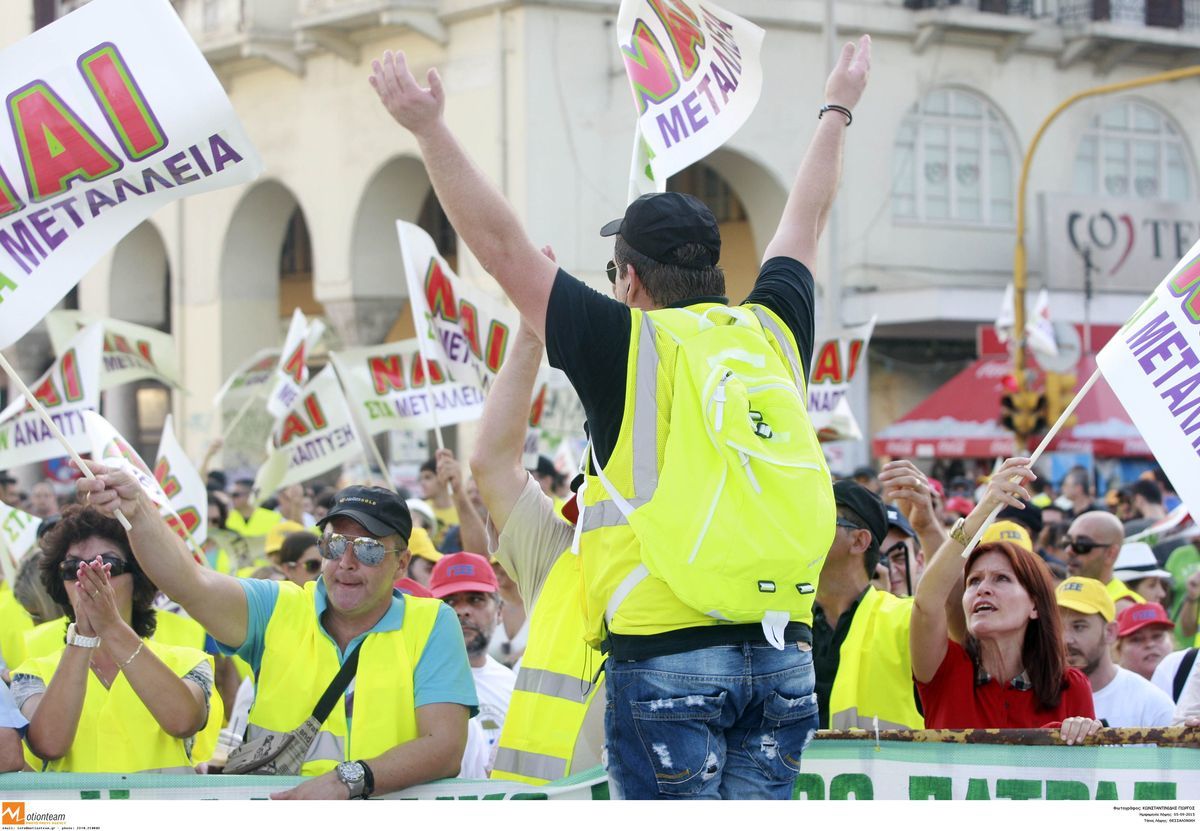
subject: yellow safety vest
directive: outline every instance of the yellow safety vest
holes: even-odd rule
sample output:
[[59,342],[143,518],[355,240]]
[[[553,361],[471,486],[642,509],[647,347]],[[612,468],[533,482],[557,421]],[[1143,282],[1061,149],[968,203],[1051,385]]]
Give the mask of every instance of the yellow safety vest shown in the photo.
[[870,587],[856,608],[849,632],[840,649],[838,667],[829,701],[830,729],[845,730],[856,728],[873,729],[877,716],[879,729],[924,729],[924,721],[915,704],[909,639],[913,598],[900,598]]
[[230,512],[226,521],[226,528],[239,534],[244,537],[263,537],[274,527],[283,521],[283,516],[277,512],[260,507],[255,509],[248,520],[235,510]]
[[34,627],[33,619],[15,597],[8,582],[0,583],[0,655],[10,671],[24,662],[26,658],[25,637]]
[[[368,633],[361,648],[353,688],[353,710],[348,741],[344,696],[340,696],[309,750],[302,772],[304,776],[318,775],[351,758],[373,758],[417,737],[414,682],[414,671],[433,630],[441,600],[405,596],[402,629]],[[311,581],[303,588],[287,582],[281,582],[276,604],[264,634],[264,646],[246,738],[249,742],[267,730],[282,733],[295,729],[312,715],[313,709],[341,666],[337,645],[321,630],[315,607],[315,592],[319,581]]]
[[[45,770],[55,772],[94,773],[129,773],[153,771],[159,772],[190,773],[195,765],[209,758],[220,730],[223,712],[222,701],[214,685],[210,698],[208,722],[196,736],[192,754],[188,753],[184,740],[170,736],[163,730],[122,673],[118,673],[110,688],[106,689],[89,668],[83,706],[73,743],[65,757],[46,763]],[[147,649],[152,652],[178,676],[182,677],[205,659],[212,666],[212,657],[198,650],[144,640]],[[62,646],[56,654],[30,659],[18,669],[20,673],[39,677],[48,687],[66,648]],[[196,752],[203,743],[210,747],[208,756],[200,757]],[[26,744],[27,758],[31,756]]]
[[1106,585],[1106,589],[1110,597],[1114,603],[1124,598],[1130,598],[1137,604],[1146,603],[1145,599],[1139,594],[1130,589],[1123,581],[1114,578]]
[[[575,766],[576,746],[589,706],[603,683],[603,674],[594,685],[592,680],[603,661],[603,655],[584,643],[584,622],[579,610],[581,589],[578,558],[568,551],[560,556],[548,574],[531,616],[528,641],[508,708],[491,777],[540,785],[565,777]],[[584,766],[589,767],[599,763],[598,757]]]
[[[156,630],[151,639],[158,643],[195,649],[202,652],[206,639],[206,633],[202,626],[194,620],[163,609],[158,609],[156,615]],[[25,647],[28,659],[38,658],[50,655],[62,649],[69,620],[64,616],[33,626],[25,636]]]
[[[587,642],[598,647],[606,630],[620,635],[652,635],[684,628],[719,625],[723,622],[684,603],[664,581],[648,573],[641,554],[641,545],[617,501],[590,466],[582,495],[583,507],[577,529],[583,579]],[[671,354],[676,345],[663,314],[680,311],[671,309],[646,313],[635,309],[631,314],[632,323],[625,395],[626,405],[618,438],[602,474],[623,502],[635,509],[653,499],[672,499],[678,512],[699,512],[708,507],[695,505],[692,493],[655,494],[663,465],[676,369],[673,361],[659,359],[660,354]],[[789,592],[804,586],[803,609],[790,618],[811,625],[813,592],[834,531],[834,508],[828,469],[806,415],[803,426],[810,432],[814,486],[826,488],[828,522],[812,522],[805,530],[807,538],[795,557],[803,558],[806,580],[780,589]],[[764,353],[774,352],[789,371],[802,397],[806,389],[800,354],[792,334],[774,313],[760,305],[741,306],[756,315],[766,334],[761,347]],[[796,512],[795,493],[762,493],[760,502],[782,515]],[[687,310],[701,313],[725,306],[698,303]],[[668,320],[674,333],[688,325],[675,315]]]

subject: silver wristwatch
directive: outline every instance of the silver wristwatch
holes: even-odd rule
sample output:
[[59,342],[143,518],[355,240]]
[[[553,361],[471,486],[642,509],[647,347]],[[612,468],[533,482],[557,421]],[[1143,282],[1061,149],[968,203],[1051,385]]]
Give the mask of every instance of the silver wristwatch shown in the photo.
[[348,761],[337,764],[336,769],[337,778],[349,788],[349,799],[365,798],[366,786],[366,775],[363,765],[357,761]]
[[84,648],[93,648],[98,647],[101,643],[101,638],[98,636],[88,637],[76,633],[76,624],[73,622],[68,625],[66,636],[66,644]]

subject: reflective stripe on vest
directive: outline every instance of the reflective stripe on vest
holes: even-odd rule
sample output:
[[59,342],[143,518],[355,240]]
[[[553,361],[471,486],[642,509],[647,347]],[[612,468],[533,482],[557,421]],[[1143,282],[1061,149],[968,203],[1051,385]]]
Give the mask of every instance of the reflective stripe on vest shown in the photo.
[[[107,690],[93,672],[89,670],[82,708],[73,741],[65,757],[34,766],[47,771],[81,773],[133,773],[165,770],[191,773],[194,763],[184,740],[167,734],[130,684],[124,673],[118,673]],[[212,667],[213,657],[194,649],[144,640],[145,647],[180,678],[205,660]],[[65,652],[64,646],[56,653],[27,661],[16,671],[40,678],[48,686]],[[202,733],[219,733],[224,707],[214,686],[209,703],[209,717],[206,726],[194,737],[198,743]]]
[[549,572],[532,608],[528,641],[504,723],[491,777],[540,785],[563,777],[571,770],[595,766],[598,758],[575,758],[579,737],[602,681],[592,684],[594,669],[602,663],[602,656],[584,644],[584,620],[579,610],[582,600],[578,558],[568,552],[561,555]]
[[[403,625],[400,630],[368,633],[363,644],[353,688],[354,705],[348,738],[344,696],[340,696],[308,753],[301,774],[308,776],[326,772],[348,757],[371,758],[417,737],[413,673],[432,631],[441,601],[405,596]],[[280,732],[292,731],[311,715],[313,707],[341,665],[338,648],[320,627],[315,608],[317,580],[302,587],[281,582],[274,610],[263,636],[263,654],[257,679],[256,698],[249,717],[250,727]]]
[[866,592],[855,611],[849,631],[840,649],[838,669],[830,695],[830,729],[873,728],[877,716],[880,729],[924,729],[924,721],[917,709],[914,697],[909,639],[913,599],[900,598],[872,587]]

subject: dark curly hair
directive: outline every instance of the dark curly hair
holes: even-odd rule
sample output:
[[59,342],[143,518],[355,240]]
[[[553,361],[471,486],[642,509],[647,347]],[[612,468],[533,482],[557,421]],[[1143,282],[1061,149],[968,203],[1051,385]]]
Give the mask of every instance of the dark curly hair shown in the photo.
[[156,612],[152,605],[159,590],[142,570],[134,557],[126,535],[118,520],[105,516],[93,508],[81,505],[72,505],[65,509],[60,520],[42,540],[42,553],[40,565],[42,583],[48,594],[65,612],[69,620],[75,621],[74,611],[68,596],[60,568],[70,547],[91,538],[99,538],[113,544],[125,557],[133,583],[131,627],[140,638],[152,637],[156,628]]

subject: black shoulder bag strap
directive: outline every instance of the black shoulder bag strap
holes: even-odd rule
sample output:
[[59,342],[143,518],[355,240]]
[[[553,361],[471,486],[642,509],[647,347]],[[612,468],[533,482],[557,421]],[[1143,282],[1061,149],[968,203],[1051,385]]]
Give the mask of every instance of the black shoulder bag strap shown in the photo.
[[1194,647],[1187,650],[1175,675],[1173,683],[1173,699],[1177,704],[1187,679],[1196,661],[1197,655],[1200,648]]
[[354,649],[343,663],[316,705],[311,716],[316,719],[319,724],[323,724],[332,711],[339,697],[345,692],[351,680],[355,676],[358,663],[359,653],[365,638]]

